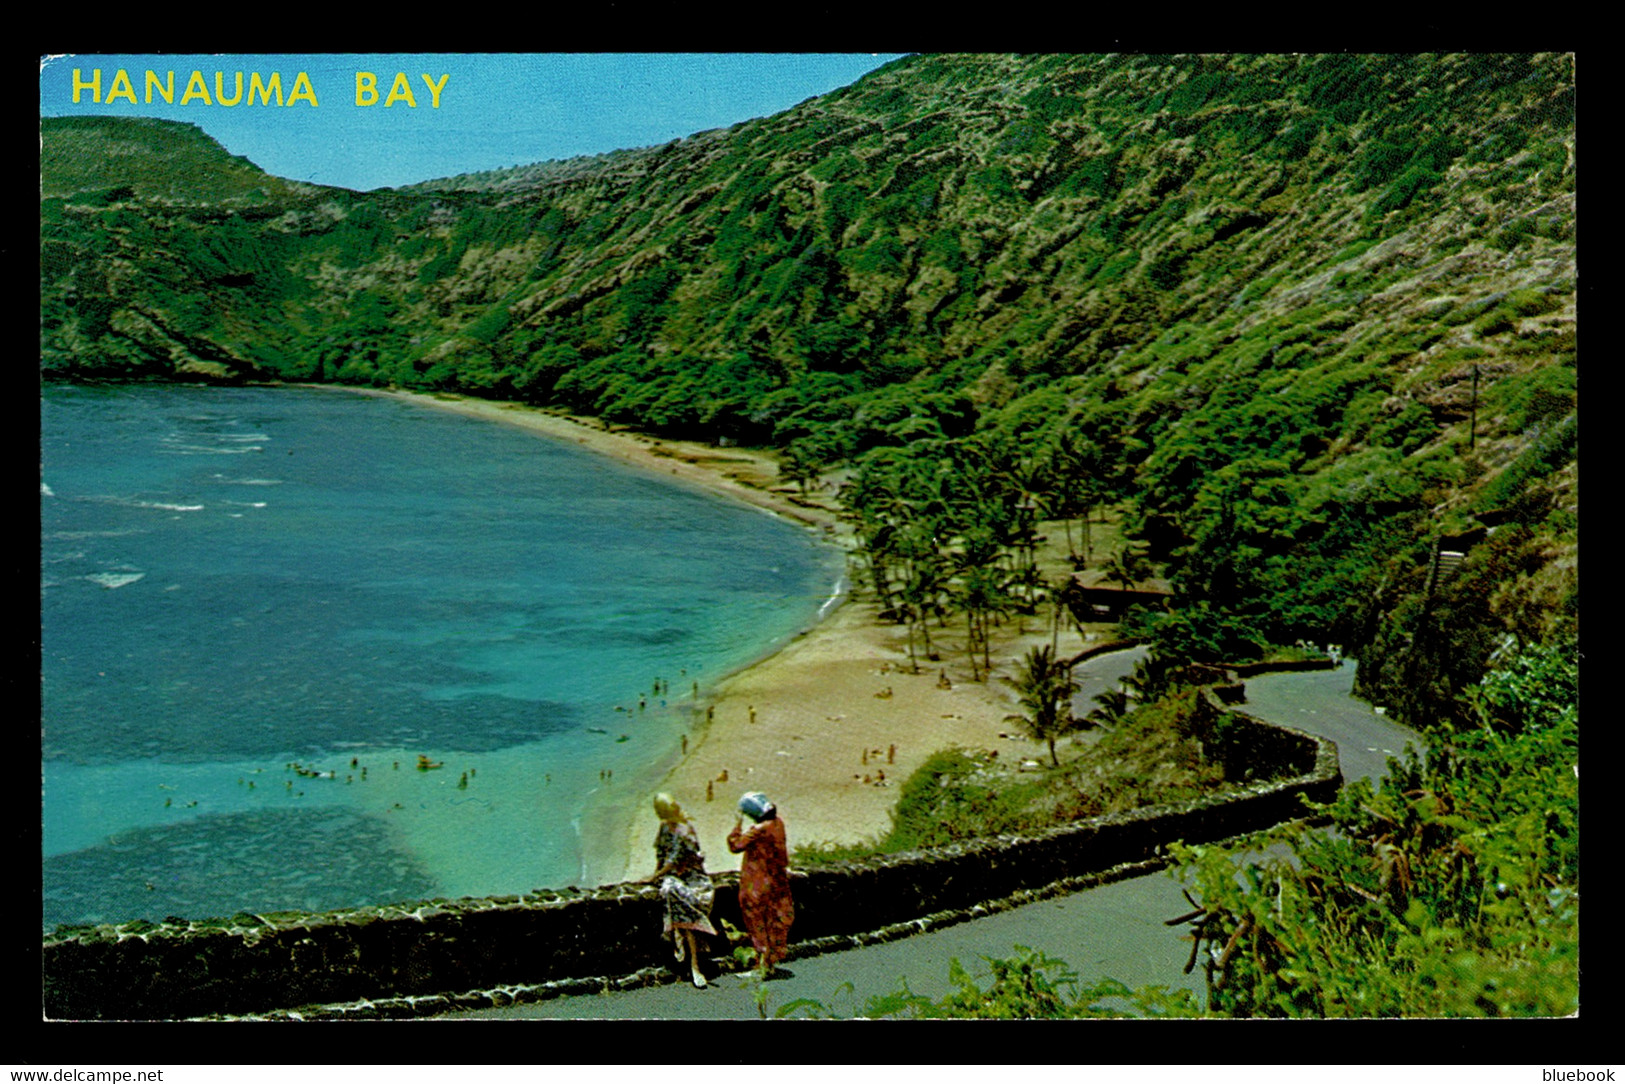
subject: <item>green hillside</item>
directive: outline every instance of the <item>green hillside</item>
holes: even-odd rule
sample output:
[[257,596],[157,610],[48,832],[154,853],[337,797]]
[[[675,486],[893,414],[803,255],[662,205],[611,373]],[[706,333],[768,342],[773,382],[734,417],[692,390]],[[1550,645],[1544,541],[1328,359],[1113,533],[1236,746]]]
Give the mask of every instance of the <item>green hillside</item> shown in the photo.
[[[778,447],[798,477],[843,468],[856,479],[845,493],[884,594],[916,594],[915,617],[953,607],[954,564],[975,548],[1007,571],[1001,592],[1030,602],[1041,590],[1009,587],[1034,518],[1118,505],[1140,556],[1174,583],[1179,616],[1142,615],[1143,629],[1186,654],[1245,653],[1298,638],[1368,646],[1361,688],[1405,717],[1450,713],[1496,652],[1573,628],[1577,619],[1574,82],[1571,56],[1170,56],[912,56],[786,112],[655,147],[365,193],[277,183],[183,124],[98,118],[42,125],[42,369],[49,379],[172,378],[320,380],[452,391],[564,407],[664,435]],[[1449,578],[1431,571],[1441,534],[1479,540]],[[908,551],[907,539],[937,538],[934,553]]]
[[207,204],[259,204],[296,195],[311,188],[269,175],[242,156],[232,156],[195,125],[141,118],[85,117],[41,117],[41,198],[125,194],[114,189],[128,189],[128,195],[140,198]]

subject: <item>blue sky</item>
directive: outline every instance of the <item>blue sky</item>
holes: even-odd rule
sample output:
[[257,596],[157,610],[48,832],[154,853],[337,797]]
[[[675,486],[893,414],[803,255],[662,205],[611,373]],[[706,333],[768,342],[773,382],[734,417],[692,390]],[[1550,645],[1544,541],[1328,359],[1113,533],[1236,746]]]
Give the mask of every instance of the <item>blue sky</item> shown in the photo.
[[[567,54],[77,54],[41,59],[41,115],[152,116],[195,123],[226,147],[274,174],[301,181],[363,190],[476,171],[654,144],[776,112],[854,81],[898,54]],[[216,72],[226,100],[234,99],[238,71],[246,88],[256,72],[265,84],[278,72],[286,105],[244,100],[229,106],[216,101]],[[358,105],[357,71],[376,74],[376,101]],[[173,70],[172,105],[145,84],[150,69],[162,87]],[[135,102],[113,95],[118,71],[126,70]],[[302,71],[316,103],[289,100]],[[405,73],[415,106],[396,90],[396,73]],[[82,83],[100,79],[73,101],[75,69]],[[436,109],[424,76],[442,85]],[[195,70],[207,95],[187,92]]]

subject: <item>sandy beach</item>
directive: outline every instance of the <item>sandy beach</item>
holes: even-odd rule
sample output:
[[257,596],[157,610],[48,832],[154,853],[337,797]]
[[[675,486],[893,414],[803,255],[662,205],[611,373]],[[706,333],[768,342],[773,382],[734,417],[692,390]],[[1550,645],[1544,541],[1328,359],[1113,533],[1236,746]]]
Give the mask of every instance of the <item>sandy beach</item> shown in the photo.
[[[1005,685],[970,682],[967,665],[949,656],[911,673],[903,627],[876,622],[874,602],[851,599],[818,625],[774,655],[725,681],[712,703],[713,720],[663,784],[690,812],[713,870],[737,869],[739,859],[727,852],[725,840],[736,819],[735,804],[743,791],[760,790],[777,803],[792,845],[860,842],[886,833],[901,784],[930,754],[951,744],[999,751],[1001,758],[1035,757],[1040,747],[1017,734],[1005,719],[1016,708],[1014,695]],[[652,814],[647,824],[634,825],[624,878],[645,874],[654,826]],[[1080,646],[1075,634],[1065,638],[1064,650]],[[1029,637],[1035,642],[1044,637],[1033,621]]]
[[[647,794],[625,795],[618,808],[599,810],[583,824],[588,885],[645,877],[653,867],[652,843],[657,824],[649,802],[658,790],[669,791],[685,808],[696,826],[712,872],[739,868],[725,841],[742,792],[761,790],[777,804],[792,844],[861,842],[887,832],[900,785],[931,753],[953,744],[999,751],[1000,758],[1025,759],[1039,756],[1043,747],[1020,736],[1006,717],[1016,710],[1015,694],[999,681],[974,683],[957,635],[945,629],[940,659],[910,671],[905,628],[876,621],[876,604],[859,593],[832,607],[822,621],[759,663],[724,679],[695,707],[696,721],[685,756],[662,778],[626,781]],[[472,416],[516,425],[553,439],[565,440],[647,470],[785,515],[824,532],[833,544],[844,544],[843,526],[826,490],[810,500],[778,484],[776,462],[764,453],[610,431],[599,422],[517,405],[456,397],[366,390]],[[1029,617],[1024,625],[1007,624],[993,640],[994,666],[1006,666],[1030,644],[1049,641],[1044,621]],[[1073,654],[1085,645],[1076,630],[1062,630],[1060,651]]]

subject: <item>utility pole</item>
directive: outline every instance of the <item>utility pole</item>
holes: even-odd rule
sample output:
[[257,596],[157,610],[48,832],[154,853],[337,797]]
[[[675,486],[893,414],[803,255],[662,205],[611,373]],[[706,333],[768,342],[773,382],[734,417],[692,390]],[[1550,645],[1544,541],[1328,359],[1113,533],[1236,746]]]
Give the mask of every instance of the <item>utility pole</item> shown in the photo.
[[1478,393],[1479,371],[1479,366],[1475,364],[1472,371],[1472,397],[1470,415],[1469,444],[1469,452],[1474,449],[1476,434],[1476,409]]

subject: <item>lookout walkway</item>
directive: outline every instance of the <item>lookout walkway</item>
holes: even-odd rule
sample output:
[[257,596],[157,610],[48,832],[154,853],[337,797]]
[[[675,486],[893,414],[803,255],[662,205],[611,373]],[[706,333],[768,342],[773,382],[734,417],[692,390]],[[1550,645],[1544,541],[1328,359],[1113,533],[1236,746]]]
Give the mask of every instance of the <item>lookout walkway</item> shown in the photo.
[[[896,992],[904,978],[913,992],[935,998],[949,991],[948,960],[958,958],[972,974],[981,974],[980,956],[1009,957],[1014,945],[1025,945],[1067,962],[1085,980],[1110,976],[1133,988],[1155,984],[1202,993],[1201,973],[1182,974],[1190,944],[1164,921],[1189,911],[1178,881],[1165,870],[1015,907],[997,914],[886,943],[787,962],[791,977],[767,983],[767,1012],[799,998],[817,999],[844,1015],[854,1015],[871,996]],[[1422,738],[1352,697],[1353,667],[1347,664],[1339,669],[1263,675],[1246,681],[1247,713],[1336,741],[1345,779],[1382,778],[1388,757],[1401,754],[1408,742],[1420,745]],[[446,1014],[436,1019],[746,1019],[758,1016],[754,982],[724,974],[703,991],[676,984]],[[1143,648],[1102,655],[1079,664],[1080,705],[1127,674]]]

